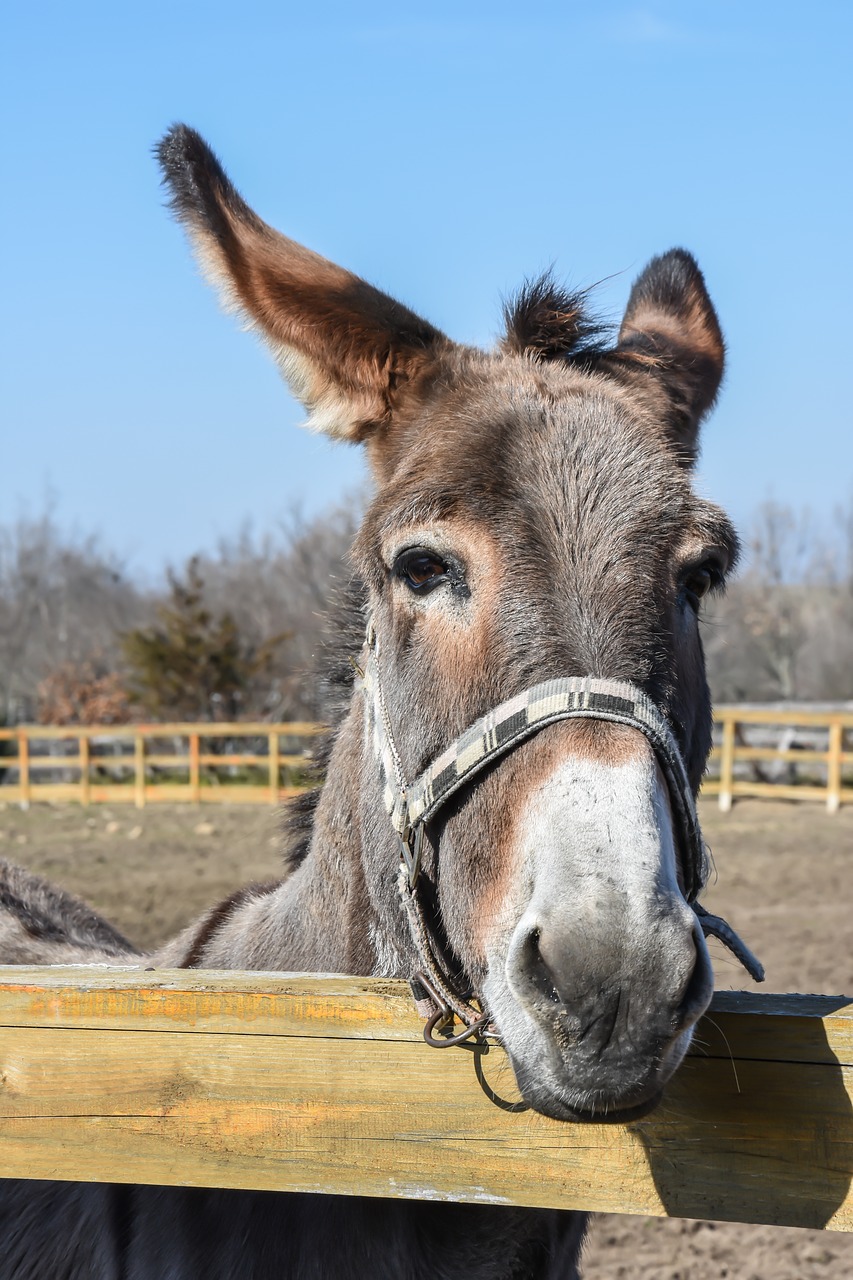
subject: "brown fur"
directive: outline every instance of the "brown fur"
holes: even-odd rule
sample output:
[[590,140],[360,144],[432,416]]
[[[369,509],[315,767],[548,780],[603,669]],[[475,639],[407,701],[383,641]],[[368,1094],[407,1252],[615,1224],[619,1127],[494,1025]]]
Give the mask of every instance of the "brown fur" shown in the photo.
[[436,351],[445,343],[441,334],[407,309],[357,277],[269,228],[245,204],[206,145],[190,130],[178,129],[161,143],[159,157],[171,181],[173,208],[189,232],[204,270],[223,295],[223,301],[257,328],[315,419],[318,428],[357,443],[388,420],[398,401],[437,371]]

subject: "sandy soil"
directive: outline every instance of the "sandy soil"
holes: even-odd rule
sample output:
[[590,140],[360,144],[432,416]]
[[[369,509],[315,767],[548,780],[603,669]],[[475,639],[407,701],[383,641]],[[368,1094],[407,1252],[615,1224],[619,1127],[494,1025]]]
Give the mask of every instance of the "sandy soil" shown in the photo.
[[[170,935],[196,913],[243,882],[275,875],[278,867],[276,821],[273,811],[257,808],[150,808],[140,813],[122,808],[36,807],[25,813],[15,808],[0,809],[0,856],[22,863],[82,895],[144,948]],[[705,896],[706,905],[725,914],[765,963],[768,975],[763,990],[853,994],[853,807],[831,817],[817,805],[742,800],[729,815],[720,815],[710,802],[701,805],[704,831],[715,855],[718,877]],[[733,1224],[602,1215],[595,1219],[585,1255],[585,1280],[829,1280],[853,1278],[853,1235]],[[718,989],[740,989],[753,985],[723,949],[713,944]]]

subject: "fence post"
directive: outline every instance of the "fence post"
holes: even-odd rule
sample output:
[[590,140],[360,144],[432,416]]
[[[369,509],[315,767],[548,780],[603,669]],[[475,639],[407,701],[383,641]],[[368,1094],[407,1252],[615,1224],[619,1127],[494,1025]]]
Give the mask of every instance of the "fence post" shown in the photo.
[[89,773],[90,761],[90,742],[88,736],[81,734],[78,739],[80,768],[80,794],[81,803],[84,807],[88,807],[90,803],[90,777]]
[[134,738],[134,772],[135,804],[136,808],[143,808],[145,804],[145,747],[143,735],[137,733]]
[[279,794],[280,772],[280,745],[278,732],[270,732],[268,736],[270,804],[278,804]]
[[200,737],[198,733],[190,733],[189,738],[189,774],[190,798],[193,803],[200,803],[200,768],[199,764],[200,744]]
[[829,725],[828,753],[827,758],[827,811],[834,814],[839,810],[841,801],[842,767],[843,726],[840,719],[832,719]]
[[20,727],[17,732],[18,746],[18,761],[20,802],[21,808],[28,808],[30,801],[29,741],[26,730]]
[[736,721],[732,716],[726,715],[722,725],[722,736],[720,760],[720,774],[719,807],[722,812],[729,812],[732,806],[733,798],[733,777]]

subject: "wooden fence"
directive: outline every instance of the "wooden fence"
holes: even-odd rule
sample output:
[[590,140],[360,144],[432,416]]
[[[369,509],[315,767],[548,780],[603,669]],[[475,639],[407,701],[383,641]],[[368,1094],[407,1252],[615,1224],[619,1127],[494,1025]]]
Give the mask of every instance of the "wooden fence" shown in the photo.
[[709,762],[710,775],[703,784],[703,795],[718,795],[720,808],[728,812],[735,798],[748,796],[795,800],[823,800],[831,813],[837,811],[841,804],[853,801],[853,711],[732,706],[719,706],[715,712],[715,738],[720,739],[712,750]]
[[[322,727],[311,723],[194,723],[186,724],[68,727],[23,726],[0,730],[0,798],[26,805],[33,801],[146,804],[156,802],[185,803],[275,803],[305,786],[311,743]],[[736,797],[749,796],[824,801],[831,812],[853,800],[853,711],[721,706],[715,714],[715,741],[702,794],[718,796],[721,809],[728,810]]]
[[[304,788],[312,741],[323,727],[311,722],[285,723],[184,723],[118,726],[55,727],[24,725],[0,731],[0,751],[5,743],[8,754],[0,754],[0,775],[9,770],[12,779],[0,779],[0,799],[27,805],[33,801],[128,804],[141,808],[150,803],[274,803]],[[249,750],[238,750],[235,744],[249,740]]]
[[233,972],[2,968],[0,972],[0,1176],[271,1189],[601,1210],[852,1230],[853,1221],[853,1003],[827,997],[719,994],[698,1030],[695,1049],[668,1088],[664,1104],[648,1118],[626,1125],[567,1125],[520,1108],[506,1054],[497,1046],[435,1053],[424,1045],[406,983],[382,979]]

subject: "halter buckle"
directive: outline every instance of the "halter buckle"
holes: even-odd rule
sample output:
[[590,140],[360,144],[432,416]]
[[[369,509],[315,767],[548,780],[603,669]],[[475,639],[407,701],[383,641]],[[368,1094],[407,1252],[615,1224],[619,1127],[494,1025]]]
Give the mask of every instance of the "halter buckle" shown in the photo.
[[424,832],[424,825],[419,822],[413,827],[407,826],[405,832],[400,837],[400,846],[401,856],[407,869],[409,888],[414,890],[420,871]]

